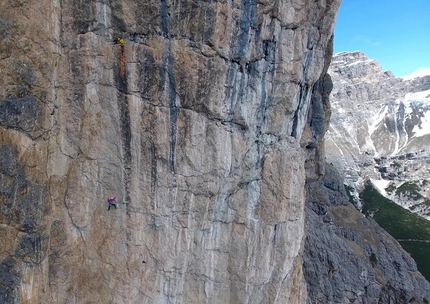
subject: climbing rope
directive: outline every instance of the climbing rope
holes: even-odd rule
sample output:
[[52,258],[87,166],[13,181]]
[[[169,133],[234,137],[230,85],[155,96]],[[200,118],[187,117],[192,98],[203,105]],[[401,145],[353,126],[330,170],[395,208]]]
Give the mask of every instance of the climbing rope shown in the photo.
[[114,40],[115,45],[116,44],[118,44],[121,46],[120,55],[120,60],[119,58],[120,64],[120,69],[119,71],[120,77],[124,77],[125,75],[125,58],[124,49],[125,51],[124,44],[124,39],[122,38],[118,38]]
[[124,45],[121,45],[120,60],[120,77],[124,77],[125,75],[125,58],[124,49]]

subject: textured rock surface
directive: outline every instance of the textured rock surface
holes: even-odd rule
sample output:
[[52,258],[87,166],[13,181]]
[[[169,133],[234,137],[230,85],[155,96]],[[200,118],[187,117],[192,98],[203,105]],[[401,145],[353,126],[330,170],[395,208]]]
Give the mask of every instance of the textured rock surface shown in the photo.
[[418,271],[414,261],[389,234],[378,226],[372,219],[366,218],[349,202],[340,176],[332,166],[327,165],[324,178],[307,184],[306,214],[307,220],[307,234],[304,253],[304,272],[308,287],[309,298],[307,303],[424,303],[424,299],[430,300],[430,285]]
[[333,112],[330,131],[327,135],[327,145],[334,140],[340,151],[357,150],[363,153],[379,156],[388,156],[397,155],[428,148],[427,140],[429,135],[428,129],[430,104],[430,76],[405,80],[401,78],[396,78],[390,71],[384,71],[376,60],[372,60],[360,52],[340,53],[334,55],[329,71],[334,83],[334,87],[331,96],[331,101]]
[[[430,151],[429,143],[430,133],[430,76],[411,79],[396,78],[391,72],[383,70],[376,60],[372,60],[360,52],[335,54],[329,69],[334,84],[330,99],[333,112],[326,138],[326,152],[328,162],[333,163],[345,177],[347,184],[359,191],[363,188],[363,181],[371,178],[384,195],[401,205],[430,219],[430,186],[421,183],[428,178]],[[395,195],[397,191],[385,192],[385,188],[398,189],[404,182],[413,182],[416,186],[420,198]]]
[[[301,303],[307,298],[303,279],[301,251],[304,234],[304,205],[305,159],[321,137],[323,104],[310,100],[326,100],[318,89],[330,84],[320,76],[330,54],[326,53],[340,0],[322,1],[197,1],[42,1],[0,1],[0,165],[0,298],[5,303]],[[125,38],[124,67],[120,63],[121,47],[111,43],[118,36]],[[106,197],[117,195],[118,209],[107,212]],[[317,156],[314,165],[321,165],[321,156]]]
[[[349,157],[356,161],[355,154],[343,155],[339,153],[340,149],[336,150],[339,154],[333,154],[330,144],[320,141],[308,156],[305,164],[307,176],[306,185],[306,203],[305,208],[307,227],[303,258],[304,262],[304,274],[308,287],[308,296],[307,303],[424,303],[430,299],[430,285],[418,271],[416,264],[408,253],[404,251],[397,241],[381,228],[371,219],[367,219],[350,203],[343,184],[343,176],[331,165],[323,163],[325,156],[337,165]],[[334,92],[343,92],[344,83],[340,83],[339,75],[334,74],[333,84],[327,74],[320,82],[319,94],[314,94],[312,109],[320,109],[310,113],[312,118],[318,112],[319,129],[323,135],[329,127],[328,120],[335,121],[334,126],[330,125],[331,130],[346,126],[338,122],[345,117],[338,115],[350,110],[346,101],[344,105],[337,99],[331,109],[328,102],[329,96],[333,98]],[[376,76],[366,68],[364,72],[351,67],[350,83],[355,83],[359,88],[364,76],[368,79]],[[361,53],[354,53],[350,57],[358,57],[358,63],[363,59]],[[340,147],[347,146],[348,141],[335,141]],[[334,141],[333,131],[329,135],[329,140]],[[333,65],[336,66],[336,58],[329,71],[333,72]],[[363,111],[359,113],[364,117],[369,113]],[[375,66],[370,61],[369,66]],[[334,91],[330,92],[333,86]],[[351,115],[355,119],[359,119]]]

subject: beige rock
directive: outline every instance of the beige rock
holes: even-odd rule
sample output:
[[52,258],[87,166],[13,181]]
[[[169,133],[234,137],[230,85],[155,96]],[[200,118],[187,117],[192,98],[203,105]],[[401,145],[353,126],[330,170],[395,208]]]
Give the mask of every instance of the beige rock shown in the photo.
[[[303,1],[235,1],[231,2],[177,1],[66,1],[61,3],[43,0],[38,2],[14,1],[13,5],[0,4],[0,69],[0,107],[17,116],[0,115],[0,209],[0,229],[5,232],[0,253],[0,271],[12,279],[0,285],[8,303],[305,303],[306,289],[301,268],[304,231],[304,191],[306,151],[300,138],[306,125],[313,87],[323,72],[325,51],[329,44],[339,0],[310,3]],[[116,195],[118,208],[107,211],[107,197]],[[111,42],[118,37],[125,38],[124,48]],[[125,76],[120,76],[122,51],[124,56]]]

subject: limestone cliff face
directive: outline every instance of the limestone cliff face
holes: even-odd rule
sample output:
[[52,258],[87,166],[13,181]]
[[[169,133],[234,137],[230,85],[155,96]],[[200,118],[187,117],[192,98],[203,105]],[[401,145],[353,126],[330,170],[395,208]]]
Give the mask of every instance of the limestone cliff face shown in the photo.
[[[297,0],[291,1],[132,1],[10,1],[0,2],[0,219],[0,303],[304,303],[307,295],[302,272],[301,250],[304,236],[304,204],[305,160],[321,138],[324,121],[319,88],[325,84],[320,78],[327,63],[334,20],[340,0],[314,1]],[[116,195],[119,208],[107,211],[107,197]],[[117,36],[125,39],[125,47],[111,43]]]

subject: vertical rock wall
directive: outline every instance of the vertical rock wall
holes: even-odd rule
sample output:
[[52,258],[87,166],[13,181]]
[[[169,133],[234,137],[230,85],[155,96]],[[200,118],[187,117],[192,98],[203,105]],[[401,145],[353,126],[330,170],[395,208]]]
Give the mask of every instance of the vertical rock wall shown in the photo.
[[[307,119],[315,84],[321,75],[340,0],[313,1],[296,0],[288,1],[136,1],[19,1],[11,0],[0,2],[0,166],[0,303],[279,303],[303,303],[306,298],[301,255],[304,233],[304,207],[305,159],[321,135],[312,122],[318,121],[318,114]],[[117,196],[118,209],[107,210],[107,196]],[[111,42],[118,37],[125,38],[124,48]],[[125,58],[122,76],[121,51]]]
[[306,183],[307,193],[305,210],[307,225],[307,230],[303,256],[303,268],[305,279],[308,285],[308,303],[378,303],[382,304],[397,303],[427,303],[430,298],[430,285],[417,269],[416,263],[394,238],[381,228],[377,224],[373,219],[364,217],[348,200],[341,176],[333,166],[326,164],[324,178]]

